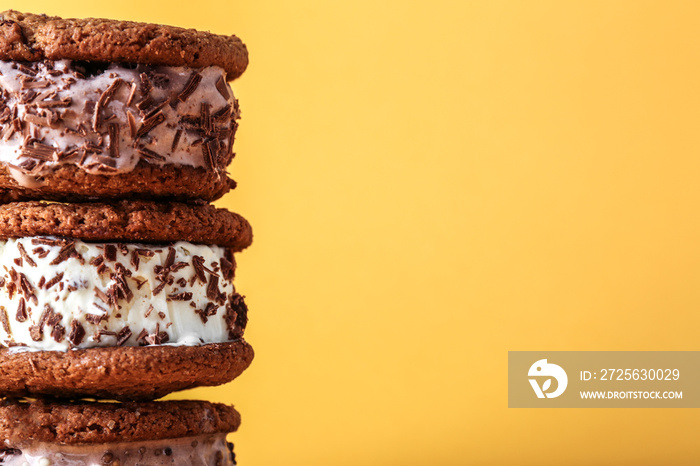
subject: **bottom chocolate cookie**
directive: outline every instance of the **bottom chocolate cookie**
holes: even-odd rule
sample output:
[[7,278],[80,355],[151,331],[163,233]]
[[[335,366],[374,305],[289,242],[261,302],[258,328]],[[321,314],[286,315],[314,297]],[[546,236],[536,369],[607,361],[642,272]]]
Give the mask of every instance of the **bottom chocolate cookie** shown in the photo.
[[240,416],[231,406],[201,401],[178,401],[117,403],[21,401],[5,400],[0,403],[0,465],[62,466],[95,465],[127,466],[132,465],[231,466],[236,464],[232,445],[226,441],[226,434],[237,430],[240,424]]
[[103,347],[64,351],[27,351],[17,347],[0,349],[0,393],[9,397],[38,396],[69,397],[93,397],[123,400],[149,400],[159,398],[172,392],[202,386],[214,386],[229,382],[242,373],[250,364],[254,355],[252,347],[243,340],[231,342],[207,344],[199,346],[185,346]]

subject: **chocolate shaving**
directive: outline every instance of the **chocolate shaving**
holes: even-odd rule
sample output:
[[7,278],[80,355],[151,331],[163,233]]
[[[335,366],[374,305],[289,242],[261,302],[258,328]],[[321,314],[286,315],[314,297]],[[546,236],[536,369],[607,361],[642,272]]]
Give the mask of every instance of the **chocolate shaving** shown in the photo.
[[180,140],[182,134],[182,130],[180,129],[178,129],[175,134],[173,141],[171,145],[171,152],[174,152],[176,149]]
[[117,346],[121,346],[125,344],[128,340],[131,337],[132,333],[128,325],[123,328],[118,332],[116,336],[117,338]]
[[134,98],[137,87],[136,83],[132,83],[131,86],[131,90],[127,100],[126,105],[127,107],[131,106],[132,103]]
[[165,262],[164,267],[168,270],[174,263],[176,255],[176,251],[174,247],[169,247],[168,250],[168,255]]
[[92,127],[95,132],[99,132],[101,114],[102,108],[104,108],[109,102],[118,89],[125,83],[122,79],[116,79],[102,94],[99,99],[95,106],[93,118],[93,122]]
[[192,299],[193,295],[193,293],[189,292],[180,292],[182,293],[172,294],[167,296],[167,300],[172,301],[188,301]]
[[208,169],[213,169],[215,166],[215,155],[212,151],[208,144],[202,144],[201,148],[203,156],[204,161]]
[[19,277],[19,285],[18,287],[21,292],[26,300],[36,301],[37,299],[34,293],[34,288],[24,274],[20,272]]
[[30,145],[22,147],[21,154],[19,154],[23,157],[28,157],[36,159],[43,161],[52,161],[56,149],[52,146],[38,142],[34,142]]
[[117,257],[117,249],[115,245],[111,244],[106,244],[104,248],[104,257],[106,261],[112,262],[116,261]]
[[133,140],[136,136],[137,130],[136,125],[136,121],[134,115],[129,111],[127,111],[127,118],[129,126],[131,139],[132,138]]
[[210,275],[210,277],[206,292],[207,298],[213,301],[215,301],[221,304],[225,303],[226,295],[219,290],[218,283],[219,277],[215,275]]
[[32,267],[36,267],[36,262],[29,256],[24,247],[21,243],[17,242],[17,247],[22,257],[27,263],[28,265]]
[[147,160],[152,161],[163,161],[167,159],[154,151],[149,149],[144,146],[139,146],[136,150],[141,156]]
[[85,313],[85,319],[89,322],[94,325],[98,325],[102,320],[106,320],[107,319],[107,315],[99,315],[91,314],[87,313],[86,315]]
[[153,90],[153,86],[150,81],[147,74],[142,72],[139,76],[141,83],[141,90],[144,95],[149,93]]
[[64,273],[60,271],[55,277],[48,281],[45,285],[45,289],[49,289],[55,285],[63,279]]
[[63,316],[59,313],[57,313],[52,309],[50,309],[50,312],[46,321],[47,326],[55,327],[61,321]]
[[174,264],[170,267],[170,271],[173,273],[179,271],[179,270],[188,266],[188,263],[184,262],[179,262],[175,264]]
[[144,120],[139,128],[136,133],[136,139],[141,138],[150,132],[152,129],[161,124],[165,121],[165,115],[161,112],[159,112],[154,115]]
[[10,330],[9,321],[6,309],[2,306],[0,306],[0,323],[1,323],[4,330],[8,335],[10,334]]
[[202,79],[202,75],[197,72],[193,72],[190,76],[185,86],[179,95],[178,98],[179,101],[184,102],[193,94],[199,85]]
[[113,331],[110,331],[105,329],[101,329],[96,332],[95,336],[97,341],[101,341],[101,337],[104,336],[115,336],[116,338],[117,333]]
[[43,329],[40,325],[34,325],[29,327],[30,338],[31,337],[33,341],[38,342],[43,340]]
[[138,108],[142,115],[154,104],[154,102],[153,98],[149,95],[146,96],[146,97],[136,104],[137,109]]
[[203,283],[207,283],[204,264],[205,260],[202,256],[194,255],[192,259],[193,266],[195,273],[195,277]]
[[138,271],[139,267],[140,261],[137,251],[133,250],[131,254],[130,262],[132,266],[133,266],[135,271]]
[[62,325],[58,324],[56,324],[53,329],[51,333],[51,335],[55,341],[60,343],[64,338],[66,333],[65,329]]
[[27,321],[28,317],[26,306],[26,302],[25,302],[24,298],[20,298],[17,311],[16,312],[16,320],[21,323]]
[[71,320],[71,329],[69,334],[68,339],[73,346],[78,346],[83,340],[86,334],[85,330],[81,323],[76,320]]
[[39,102],[35,104],[38,108],[64,108],[68,107],[72,105],[72,101],[71,97],[66,97],[59,100],[44,100]]
[[93,266],[97,267],[104,263],[104,256],[100,255],[101,256],[96,256],[91,259],[90,258],[89,264]]
[[212,115],[212,120],[219,122],[226,119],[230,116],[232,109],[231,105],[226,105]]
[[50,263],[50,265],[56,265],[61,263],[66,260],[70,257],[77,253],[74,248],[74,241],[69,241],[64,244],[59,251],[57,257],[53,259]]
[[228,100],[230,97],[230,93],[228,89],[228,87],[225,80],[223,76],[220,76],[217,81],[215,85],[217,90],[222,96],[224,99]]
[[158,322],[154,333],[147,336],[144,340],[149,344],[154,345],[158,345],[165,342],[169,341],[169,336],[166,331],[161,332],[159,329],[160,324]]
[[56,246],[64,244],[67,241],[62,239],[42,238],[32,238],[31,243],[34,245],[39,245]]
[[38,283],[37,282],[37,287],[40,289],[42,289],[46,282],[46,280],[44,276],[41,276],[41,277]]
[[37,247],[32,250],[32,253],[35,254],[41,259],[45,258],[49,253],[51,251],[45,249],[41,247]]
[[51,83],[47,80],[40,80],[38,81],[24,76],[21,80],[21,90],[28,89],[41,89],[49,87]]
[[248,309],[243,297],[238,294],[234,294],[230,298],[227,304],[224,319],[227,324],[229,331],[229,338],[233,340],[241,338],[248,321]]
[[125,278],[125,274],[117,272],[111,275],[115,283],[110,289],[108,294],[112,299],[112,304],[116,305],[117,299],[124,299],[129,303],[133,298],[133,293],[130,289],[127,283]]
[[229,281],[233,280],[235,273],[235,263],[231,249],[226,249],[225,256],[221,258],[221,274],[224,279]]
[[203,323],[208,323],[208,318],[216,314],[218,310],[218,306],[214,303],[208,303],[203,310],[195,309],[195,313],[199,315]]
[[94,287],[95,296],[99,299],[105,304],[110,304],[110,302],[109,298],[105,292],[96,287]]
[[117,158],[120,156],[119,147],[119,125],[115,123],[111,123],[109,126],[109,153],[111,157]]
[[200,107],[201,123],[202,128],[206,134],[210,133],[212,129],[212,124],[210,110],[210,104],[202,102]]
[[35,70],[24,64],[19,64],[18,67],[19,70],[26,74],[28,74],[32,76],[37,76],[38,72],[38,71]]
[[139,341],[143,339],[147,336],[148,336],[148,332],[144,329],[142,329],[142,330],[136,339],[136,341]]
[[148,318],[153,310],[155,309],[151,303],[148,308],[145,312],[144,317]]

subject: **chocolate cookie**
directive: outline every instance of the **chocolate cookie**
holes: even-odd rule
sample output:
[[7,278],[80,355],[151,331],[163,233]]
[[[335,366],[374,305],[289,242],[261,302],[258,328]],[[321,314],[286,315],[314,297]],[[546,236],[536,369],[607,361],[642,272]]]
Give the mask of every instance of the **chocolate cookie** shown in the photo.
[[214,386],[229,382],[242,373],[250,364],[254,355],[252,347],[243,340],[234,342],[193,346],[110,347],[63,351],[17,351],[17,348],[0,349],[0,393],[10,397],[35,396],[74,397],[93,397],[124,400],[148,400],[160,398],[172,392],[202,386]]
[[239,215],[207,204],[161,203],[142,201],[119,201],[112,203],[65,204],[33,202],[19,202],[0,205],[0,239],[34,236],[55,236],[68,237],[87,241],[114,242],[162,243],[182,241],[200,244],[213,244],[240,251],[252,243],[252,229],[249,223]]
[[103,198],[194,199],[215,200],[235,186],[225,170],[233,158],[233,144],[240,114],[238,103],[227,83],[222,69],[212,67],[199,69],[89,63],[61,60],[21,63],[0,61],[0,189],[11,189],[16,199],[44,199],[66,201]]
[[237,430],[240,424],[240,416],[231,406],[201,401],[174,401],[130,403],[58,402],[5,400],[0,403],[0,464],[35,464],[42,465],[89,464],[116,465],[146,464],[151,465],[216,466],[235,465],[235,457],[232,444],[226,442],[226,434]]
[[227,71],[229,81],[241,75],[248,65],[248,54],[245,46],[237,36],[225,36],[176,27],[105,19],[65,19],[43,15],[27,14],[9,10],[0,14],[0,59],[20,61],[56,60],[65,59],[104,62],[143,63],[155,65],[184,66],[195,68],[217,66]]

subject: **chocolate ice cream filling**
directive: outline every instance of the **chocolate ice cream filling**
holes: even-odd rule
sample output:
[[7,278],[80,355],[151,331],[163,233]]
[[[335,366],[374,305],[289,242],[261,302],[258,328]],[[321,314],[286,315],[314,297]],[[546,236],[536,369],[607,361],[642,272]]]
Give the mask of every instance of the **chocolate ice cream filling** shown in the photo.
[[42,177],[63,164],[74,164],[91,174],[108,175],[129,172],[141,162],[158,165],[170,164],[209,168],[223,175],[233,156],[232,146],[239,116],[238,104],[225,78],[225,71],[217,66],[198,69],[179,67],[89,63],[62,60],[20,63],[0,61],[0,163],[7,164],[14,178],[24,187],[33,188],[41,185]]

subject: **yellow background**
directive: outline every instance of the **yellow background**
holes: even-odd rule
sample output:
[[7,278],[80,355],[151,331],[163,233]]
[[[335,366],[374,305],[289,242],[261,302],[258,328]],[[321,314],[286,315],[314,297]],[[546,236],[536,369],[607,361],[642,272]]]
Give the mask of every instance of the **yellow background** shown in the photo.
[[166,23],[240,35],[249,46],[252,65],[233,86],[244,110],[232,172],[240,187],[218,203],[246,215],[256,230],[255,245],[239,256],[238,285],[252,308],[247,336],[258,352],[252,367],[233,384],[176,395],[236,403],[245,421],[234,439],[242,466],[284,465],[649,464],[688,464],[700,462],[698,410],[516,410],[507,408],[507,350],[698,350],[700,293],[700,3],[688,1],[446,1],[199,0],[194,2],[117,0],[113,1],[1,0],[4,7],[69,16],[100,16]]

